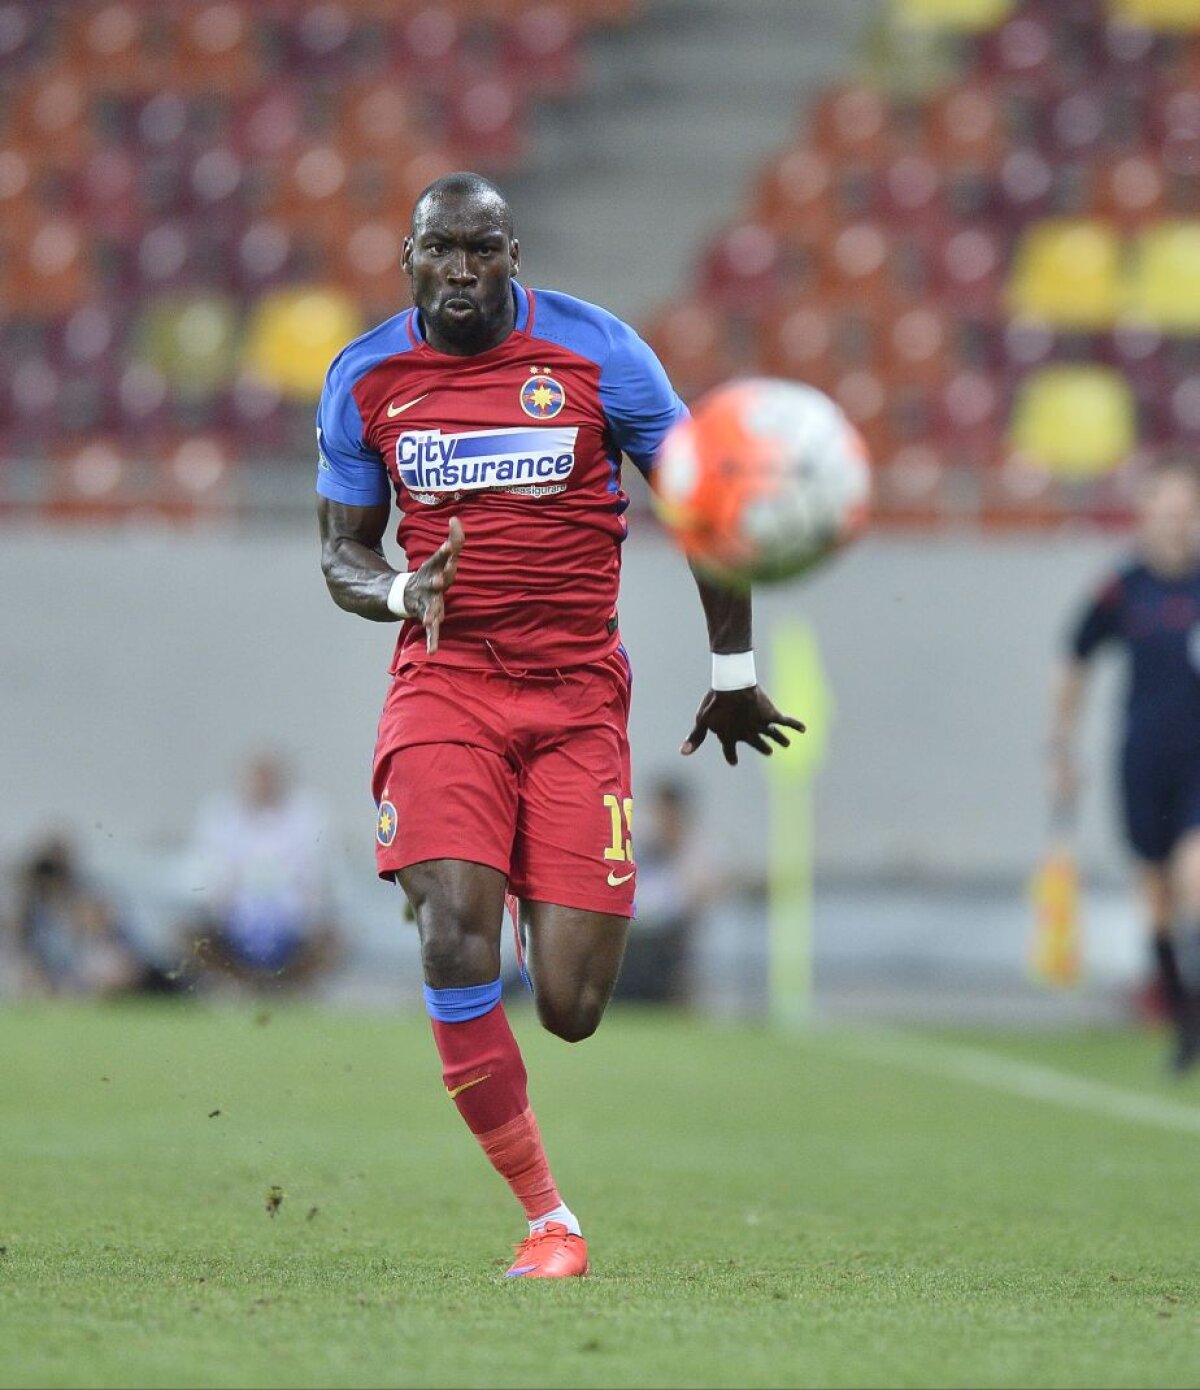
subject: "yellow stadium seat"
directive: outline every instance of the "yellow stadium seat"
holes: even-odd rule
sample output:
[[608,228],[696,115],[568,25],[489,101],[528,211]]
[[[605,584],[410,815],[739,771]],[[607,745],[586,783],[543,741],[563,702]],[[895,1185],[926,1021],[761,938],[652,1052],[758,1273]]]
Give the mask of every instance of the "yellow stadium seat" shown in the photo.
[[1131,319],[1168,333],[1200,331],[1200,219],[1180,219],[1160,222],[1144,228],[1135,241],[1127,288],[1125,309]]
[[1113,20],[1155,30],[1170,30],[1182,32],[1200,32],[1200,0],[1109,0],[1109,14]]
[[153,299],[140,314],[133,329],[132,350],[135,359],[150,363],[185,394],[206,393],[231,379],[236,369],[236,345],[239,327],[237,310],[229,298],[216,294],[165,295]]
[[893,21],[899,25],[915,27],[932,27],[963,31],[978,31],[996,27],[1005,20],[1015,7],[1015,0],[892,0]]
[[1121,240],[1115,228],[1103,222],[1084,219],[1052,219],[1032,225],[1023,236],[1017,251],[1008,289],[1009,309],[1015,314],[1036,318],[1063,329],[1098,330],[1111,326],[1119,314],[1121,291]]
[[1118,371],[1092,364],[1064,364],[1043,368],[1025,381],[1018,394],[1010,420],[1009,445],[1029,464],[1067,478],[1081,479],[1110,472],[1129,454],[1136,442],[1135,402],[1128,382]]
[[331,360],[348,342],[364,330],[360,312],[353,297],[322,285],[275,290],[261,297],[250,314],[243,360],[249,371],[294,401],[317,401]]

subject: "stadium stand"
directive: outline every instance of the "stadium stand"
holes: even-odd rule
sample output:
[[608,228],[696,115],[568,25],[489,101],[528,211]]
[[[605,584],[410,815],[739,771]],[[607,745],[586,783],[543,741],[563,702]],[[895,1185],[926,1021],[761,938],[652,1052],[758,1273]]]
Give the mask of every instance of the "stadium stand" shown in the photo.
[[[834,394],[862,430],[877,463],[880,516],[896,524],[1030,524],[1123,519],[1136,473],[1157,453],[1196,441],[1200,408],[1196,338],[1200,320],[1200,6],[1193,0],[892,0],[886,32],[869,36],[862,73],[830,85],[798,120],[795,137],[751,181],[742,222],[723,231],[701,256],[701,274],[727,327],[711,325],[701,371],[695,343],[655,337],[669,369],[694,390],[733,368],[804,379]],[[887,54],[925,52],[926,85],[893,83]]]
[[395,311],[403,298],[399,240],[416,192],[441,172],[465,165],[501,177],[520,164],[537,104],[562,100],[586,82],[580,39],[595,26],[628,24],[636,0],[312,0],[7,0],[0,16],[0,511],[100,518],[149,509],[170,515],[226,514],[256,483],[255,463],[311,457],[313,407],[329,357],[361,326]]
[[[596,27],[629,25],[636,0],[166,0],[6,0],[0,19],[0,514],[47,506],[57,515],[105,516],[148,506],[177,516],[226,511],[271,479],[270,462],[310,457],[313,401],[324,361],[340,339],[398,307],[400,235],[415,193],[441,171],[464,164],[510,178],[528,161],[539,106],[570,103],[589,82],[583,43]],[[836,396],[866,435],[877,465],[880,519],[890,524],[1027,524],[1121,517],[1131,481],[1149,458],[1200,436],[1200,6],[1193,0],[889,0],[885,22],[864,36],[859,69],[836,77],[797,117],[794,136],[751,175],[740,215],[707,234],[686,293],[651,312],[642,327],[689,400],[731,374],[755,371],[807,380]],[[1054,368],[1082,369],[1111,426],[1092,466],[1067,462],[1047,434],[1046,415],[1087,394],[1066,390]]]

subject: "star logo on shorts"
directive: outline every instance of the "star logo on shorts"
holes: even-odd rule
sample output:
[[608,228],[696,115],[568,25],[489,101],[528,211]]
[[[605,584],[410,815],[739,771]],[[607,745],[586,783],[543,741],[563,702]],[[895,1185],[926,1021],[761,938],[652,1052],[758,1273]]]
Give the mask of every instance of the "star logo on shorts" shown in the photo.
[[379,806],[377,818],[376,833],[377,842],[384,847],[390,846],[395,838],[397,823],[395,808],[390,801],[384,800]]

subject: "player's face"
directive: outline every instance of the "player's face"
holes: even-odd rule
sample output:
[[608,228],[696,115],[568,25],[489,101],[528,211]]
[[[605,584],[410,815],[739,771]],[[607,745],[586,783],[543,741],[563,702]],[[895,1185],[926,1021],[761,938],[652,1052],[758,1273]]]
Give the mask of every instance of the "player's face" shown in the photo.
[[515,318],[510,283],[519,266],[519,245],[503,227],[495,201],[474,195],[434,200],[424,210],[405,244],[402,264],[411,278],[413,300],[420,312],[426,340],[437,350],[458,355],[474,355],[498,344],[511,332]]
[[1140,513],[1141,546],[1152,567],[1170,573],[1181,573],[1190,570],[1200,556],[1200,485],[1185,474],[1169,472],[1151,481],[1142,499]]

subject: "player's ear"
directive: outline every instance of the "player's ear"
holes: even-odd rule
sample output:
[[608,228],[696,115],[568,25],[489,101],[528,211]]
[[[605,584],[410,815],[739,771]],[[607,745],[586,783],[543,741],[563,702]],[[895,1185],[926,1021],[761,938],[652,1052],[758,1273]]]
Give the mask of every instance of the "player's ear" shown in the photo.
[[515,238],[510,239],[510,258],[511,270],[514,275],[518,273],[520,268],[520,252],[519,241]]
[[413,236],[409,235],[404,238],[402,246],[401,261],[400,261],[403,272],[411,277],[412,273],[412,261],[414,246]]

